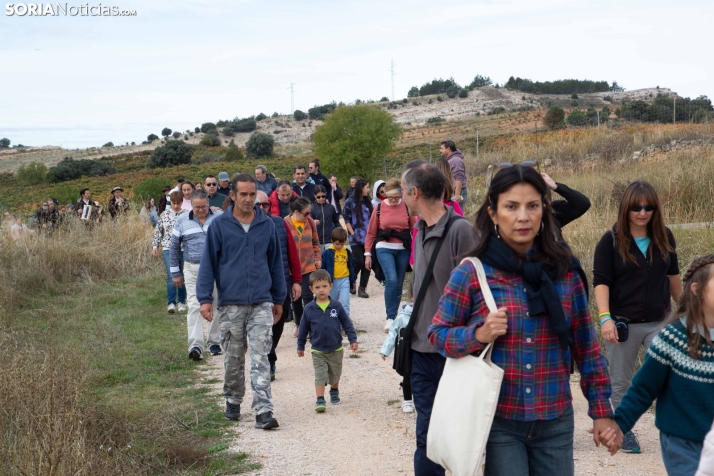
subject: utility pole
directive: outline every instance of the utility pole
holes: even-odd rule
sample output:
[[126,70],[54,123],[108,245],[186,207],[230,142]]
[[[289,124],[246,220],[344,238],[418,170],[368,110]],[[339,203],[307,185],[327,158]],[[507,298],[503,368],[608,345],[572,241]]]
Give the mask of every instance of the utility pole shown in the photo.
[[295,92],[294,87],[294,83],[291,82],[289,87],[291,94],[291,107],[290,112],[291,110],[291,116],[294,112],[294,94]]
[[673,99],[673,124],[676,124],[676,95]]
[[392,57],[391,62],[391,69],[390,67],[391,75],[391,98],[393,102],[395,100],[394,91],[394,75],[395,77],[394,67],[395,65]]

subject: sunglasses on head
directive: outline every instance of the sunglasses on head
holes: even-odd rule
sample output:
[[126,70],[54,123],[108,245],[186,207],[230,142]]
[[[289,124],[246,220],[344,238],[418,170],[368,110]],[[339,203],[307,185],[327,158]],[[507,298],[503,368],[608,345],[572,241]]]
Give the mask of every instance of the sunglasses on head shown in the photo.
[[654,210],[654,206],[650,205],[634,205],[630,207],[630,211],[638,213],[642,211],[651,212]]
[[511,168],[517,165],[528,168],[536,168],[539,174],[541,173],[538,161],[531,160],[527,160],[519,163],[515,164],[508,162],[503,162],[497,163],[490,167],[491,169],[491,173],[489,181],[489,189],[493,178],[495,169],[498,169],[498,171]]

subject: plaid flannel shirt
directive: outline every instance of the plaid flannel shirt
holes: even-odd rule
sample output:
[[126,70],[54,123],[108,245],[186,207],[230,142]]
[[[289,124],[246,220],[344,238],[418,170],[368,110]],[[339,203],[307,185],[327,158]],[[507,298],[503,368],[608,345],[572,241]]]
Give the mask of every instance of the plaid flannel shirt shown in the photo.
[[[521,421],[550,420],[557,418],[571,405],[570,376],[571,351],[562,349],[546,315],[533,316],[529,315],[527,296],[522,277],[506,273],[484,264],[488,283],[498,307],[507,307],[508,332],[495,341],[491,360],[505,371],[496,414],[503,418]],[[570,271],[555,283],[573,339],[571,349],[581,375],[580,386],[589,403],[588,415],[593,419],[612,418],[614,414],[610,403],[611,387],[606,362],[598,341],[588,307],[588,301],[584,286],[576,271]],[[489,312],[481,291],[476,271],[469,261],[458,266],[452,273],[429,331],[430,342],[445,357],[458,358],[480,351],[486,347],[475,338],[475,332]]]

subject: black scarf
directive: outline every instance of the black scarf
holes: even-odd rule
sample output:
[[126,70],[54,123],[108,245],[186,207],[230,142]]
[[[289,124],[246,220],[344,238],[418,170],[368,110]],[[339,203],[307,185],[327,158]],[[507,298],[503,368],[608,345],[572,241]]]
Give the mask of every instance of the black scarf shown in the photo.
[[[544,265],[540,262],[524,261],[507,245],[495,236],[491,234],[486,248],[479,258],[482,262],[507,273],[519,275],[524,279],[530,315],[535,316],[547,314],[549,318],[551,328],[557,336],[562,347],[566,350],[571,342],[571,338],[560,298],[553,281],[558,278],[558,271],[554,265]],[[578,260],[573,256],[567,271],[576,270],[582,279],[586,292],[588,292],[586,276]]]

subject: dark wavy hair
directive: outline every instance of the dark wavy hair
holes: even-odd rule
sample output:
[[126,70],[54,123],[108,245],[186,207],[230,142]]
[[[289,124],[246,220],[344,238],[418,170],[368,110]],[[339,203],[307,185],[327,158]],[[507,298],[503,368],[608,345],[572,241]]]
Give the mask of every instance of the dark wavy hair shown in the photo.
[[[630,246],[633,239],[630,229],[629,213],[632,206],[638,205],[643,202],[654,207],[651,218],[647,225],[647,235],[651,240],[652,250],[657,249],[665,261],[672,249],[668,239],[662,215],[660,202],[657,194],[653,186],[644,180],[638,180],[631,183],[626,189],[620,202],[617,222],[614,229],[617,245],[617,249],[623,261],[630,261],[636,264],[636,259],[630,252]],[[650,253],[651,262],[654,253]]]
[[[531,261],[538,261],[547,265],[555,266],[558,271],[558,276],[562,277],[567,271],[573,256],[569,247],[563,242],[557,239],[559,227],[551,210],[551,203],[547,185],[539,173],[533,168],[514,165],[513,167],[501,170],[494,177],[490,185],[485,199],[476,214],[475,223],[475,228],[477,235],[477,245],[467,256],[478,256],[486,250],[489,238],[496,234],[489,210],[496,212],[498,205],[499,196],[519,184],[529,184],[540,194],[543,207],[541,224],[535,225],[542,228],[535,240],[537,250],[527,258]],[[520,259],[527,259],[522,255]]]
[[[363,196],[363,190],[365,186],[370,184],[367,180],[361,178],[356,181],[354,188],[354,192],[353,196],[355,204],[354,208],[354,212],[356,215],[356,223],[360,228],[363,224],[362,217],[362,207],[365,206],[372,212],[371,202],[368,196]],[[364,203],[364,198],[367,198],[367,204]]]

